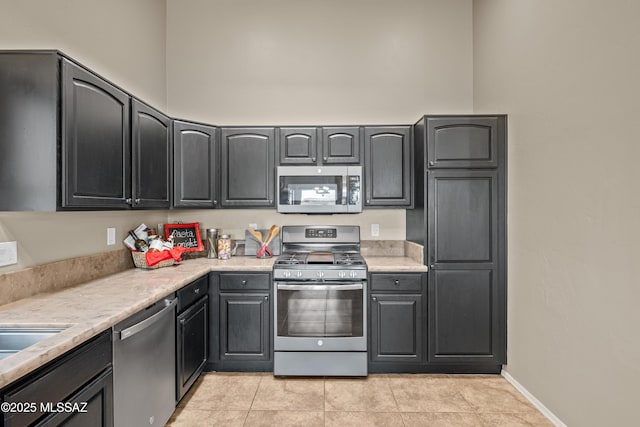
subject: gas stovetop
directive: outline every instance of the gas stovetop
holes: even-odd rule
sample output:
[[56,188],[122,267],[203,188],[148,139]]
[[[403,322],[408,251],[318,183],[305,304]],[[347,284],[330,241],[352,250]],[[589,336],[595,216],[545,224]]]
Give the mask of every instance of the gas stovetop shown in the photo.
[[349,266],[360,266],[366,264],[362,256],[356,252],[330,252],[298,252],[284,253],[275,261],[275,265],[280,266],[296,265],[297,266],[309,266],[313,268],[320,266],[330,265]]
[[284,226],[282,242],[283,246],[283,254],[274,262],[274,279],[291,280],[366,280],[367,268],[366,263],[360,253],[359,226]]

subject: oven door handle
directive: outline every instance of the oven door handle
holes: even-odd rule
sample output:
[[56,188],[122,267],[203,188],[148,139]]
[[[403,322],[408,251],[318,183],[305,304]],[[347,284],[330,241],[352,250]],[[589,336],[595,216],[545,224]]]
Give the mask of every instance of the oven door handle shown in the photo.
[[277,290],[295,290],[322,291],[326,291],[335,290],[339,291],[354,290],[362,290],[364,286],[360,283],[356,284],[334,285],[320,285],[298,284],[277,284]]

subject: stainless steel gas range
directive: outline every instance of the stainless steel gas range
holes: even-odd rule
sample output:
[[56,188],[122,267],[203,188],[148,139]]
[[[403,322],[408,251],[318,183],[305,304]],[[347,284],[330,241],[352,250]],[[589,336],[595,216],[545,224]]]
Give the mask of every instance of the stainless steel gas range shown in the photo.
[[275,261],[273,270],[274,284],[274,375],[333,376],[367,376],[366,290],[367,284],[367,266],[360,253],[360,231],[358,226],[284,226],[282,230],[282,255]]

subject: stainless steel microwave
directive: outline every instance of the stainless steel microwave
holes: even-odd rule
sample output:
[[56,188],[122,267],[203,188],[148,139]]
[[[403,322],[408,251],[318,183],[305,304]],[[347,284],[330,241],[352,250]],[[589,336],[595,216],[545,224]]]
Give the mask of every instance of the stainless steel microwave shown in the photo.
[[362,185],[362,166],[278,166],[277,171],[278,194],[277,199],[277,212],[284,213],[328,214],[337,213],[360,213],[362,209],[361,189]]

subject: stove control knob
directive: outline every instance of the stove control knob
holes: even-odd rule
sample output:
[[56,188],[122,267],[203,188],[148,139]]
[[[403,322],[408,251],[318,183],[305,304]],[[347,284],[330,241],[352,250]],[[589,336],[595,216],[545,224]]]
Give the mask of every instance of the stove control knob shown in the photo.
[[345,278],[346,276],[346,272],[344,271],[340,271],[338,274],[340,278]]
[[357,277],[357,273],[355,271],[351,271],[350,273],[350,277],[352,278],[356,278]]
[[318,340],[317,343],[318,346],[322,346],[323,345],[323,341],[322,340]]
[[297,277],[300,278],[301,278],[303,274],[302,271],[297,271],[296,274]]
[[317,272],[316,273],[317,277],[321,278],[324,277],[324,272],[320,271],[319,271]]
[[289,278],[291,276],[291,272],[289,271],[285,271],[283,274],[283,275],[285,278]]

